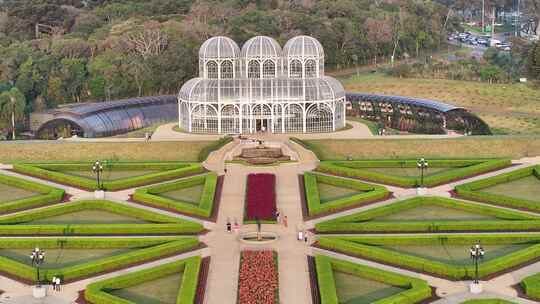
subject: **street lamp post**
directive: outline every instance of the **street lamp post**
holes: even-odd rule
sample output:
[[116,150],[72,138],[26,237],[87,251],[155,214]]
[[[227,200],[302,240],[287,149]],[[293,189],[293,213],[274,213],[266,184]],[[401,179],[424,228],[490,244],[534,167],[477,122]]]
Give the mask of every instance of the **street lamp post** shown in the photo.
[[473,283],[472,285],[471,283],[471,292],[476,293],[482,292],[481,291],[481,287],[479,283],[479,277],[478,273],[479,261],[484,258],[483,257],[485,253],[484,248],[480,245],[479,241],[478,243],[471,247],[470,250],[470,256],[473,260],[475,264],[475,277]]
[[102,183],[100,180],[100,176],[103,171],[103,167],[102,163],[98,160],[97,160],[92,167],[92,171],[96,174],[97,182],[97,186],[98,190],[102,190]]
[[32,266],[36,266],[37,272],[37,286],[41,288],[40,274],[39,269],[40,271],[40,266],[44,263],[45,257],[45,251],[37,247],[32,251],[32,252],[30,256]]
[[417,193],[420,194],[425,194],[424,181],[424,170],[426,170],[427,169],[429,165],[427,160],[424,158],[422,158],[417,161],[417,166],[421,173],[419,187]]

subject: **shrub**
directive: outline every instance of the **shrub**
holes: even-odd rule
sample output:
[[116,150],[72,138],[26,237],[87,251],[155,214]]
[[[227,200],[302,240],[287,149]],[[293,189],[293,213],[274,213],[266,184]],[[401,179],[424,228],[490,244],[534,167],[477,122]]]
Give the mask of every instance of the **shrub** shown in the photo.
[[[386,188],[381,186],[368,184],[355,180],[319,174],[310,172],[306,172],[304,175],[304,183],[308,212],[310,216],[328,212],[334,212],[355,204],[366,204],[381,199],[385,198],[390,194]],[[349,188],[361,191],[361,193],[347,197],[334,200],[329,202],[321,203],[317,184],[318,182],[325,183],[340,187]]]
[[526,295],[531,298],[536,300],[540,300],[540,273],[525,278],[520,284],[521,286],[524,290]]
[[[215,195],[218,180],[218,176],[214,173],[207,173],[209,174],[200,175],[191,177],[168,183],[161,184],[144,188],[137,189],[133,195],[133,199],[139,202],[160,208],[208,218],[212,215],[214,205]],[[199,184],[204,184],[203,191],[199,204],[196,207],[193,203],[184,202],[161,196],[160,194],[170,191],[191,187]]]
[[35,196],[1,203],[0,206],[0,214],[38,207],[49,204],[59,202],[63,199],[65,192],[64,190],[24,179],[12,176],[4,175],[0,174],[0,183],[10,186],[20,188],[38,193]]
[[221,138],[213,143],[209,145],[204,147],[199,153],[198,157],[198,161],[201,162],[205,161],[211,152],[218,150],[227,144],[233,141],[233,137],[227,136]]
[[131,273],[96,282],[88,285],[85,291],[85,299],[94,304],[137,304],[128,300],[119,298],[107,292],[111,290],[126,288],[157,279],[165,276],[174,274],[183,271],[182,281],[176,301],[177,304],[194,303],[196,295],[201,262],[201,258],[197,256],[186,259]]

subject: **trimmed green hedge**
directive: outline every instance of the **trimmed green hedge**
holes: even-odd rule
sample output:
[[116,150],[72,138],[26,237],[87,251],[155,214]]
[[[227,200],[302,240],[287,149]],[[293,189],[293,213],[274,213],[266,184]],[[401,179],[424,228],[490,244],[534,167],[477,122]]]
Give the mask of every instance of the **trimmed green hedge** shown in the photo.
[[[50,281],[53,276],[60,276],[64,282],[76,280],[102,273],[111,271],[166,256],[180,253],[195,248],[199,243],[198,239],[193,237],[161,237],[157,238],[37,238],[0,238],[0,249],[28,249],[29,253],[35,247],[46,249],[89,249],[132,248],[136,250],[74,265],[55,269],[40,269],[40,280]],[[37,272],[35,268],[27,264],[16,261],[6,257],[0,256],[0,268],[3,272],[21,279],[33,282],[37,282]]]
[[[175,210],[179,212],[209,218],[212,214],[218,177],[215,173],[207,173],[209,174],[200,175],[183,179],[178,181],[137,189],[133,195],[133,199],[140,202],[157,207],[166,209]],[[203,191],[200,202],[197,206],[191,203],[179,201],[161,196],[159,194],[166,192],[190,187],[203,184],[204,184]]]
[[[192,234],[201,232],[204,228],[201,224],[178,218],[157,213],[139,208],[135,208],[128,205],[116,203],[104,200],[84,200],[46,208],[38,210],[32,210],[2,217],[0,217],[0,235],[106,235],[110,234],[121,235],[140,234],[138,235],[155,234]],[[84,210],[100,210],[131,217],[141,220],[147,221],[149,223],[89,224],[31,224],[30,222],[37,220],[75,212],[83,211]]]
[[[417,165],[417,160],[364,160],[360,161],[323,161],[316,170],[320,172],[347,177],[362,179],[374,182],[405,187],[416,187],[420,185],[420,177],[411,177],[401,176],[366,170],[370,168],[415,168]],[[431,187],[446,183],[463,178],[480,174],[490,171],[507,167],[511,165],[511,161],[507,159],[487,159],[482,160],[429,160],[430,167],[454,167],[456,169],[430,174],[428,169],[427,174],[424,178],[424,186]]]
[[509,269],[540,257],[540,234],[482,234],[472,235],[435,235],[399,236],[365,236],[343,237],[320,237],[318,241],[320,247],[396,266],[436,275],[454,280],[468,279],[474,277],[474,265],[456,265],[380,247],[384,245],[463,245],[465,251],[471,245],[480,241],[483,245],[530,244],[531,246],[485,262],[480,263],[479,276],[483,277]]
[[346,261],[334,259],[326,256],[319,255],[315,256],[317,276],[321,300],[321,304],[338,304],[338,300],[335,279],[334,281],[333,271],[339,271],[371,280],[406,289],[407,290],[375,302],[377,304],[414,304],[429,298],[432,296],[432,291],[427,282],[414,278],[363,265],[353,263]]
[[524,289],[525,293],[527,296],[540,301],[540,273],[533,275],[525,278],[520,284],[523,289]]
[[21,178],[0,174],[0,183],[10,186],[20,188],[38,193],[35,196],[7,202],[2,202],[0,205],[0,214],[5,213],[43,206],[48,204],[60,202],[63,198],[65,190],[49,186]]
[[120,298],[108,293],[108,291],[125,288],[133,286],[157,279],[183,271],[183,276],[176,302],[178,304],[192,304],[195,300],[197,291],[199,274],[201,265],[201,259],[198,255],[186,259],[131,273],[96,282],[88,285],[85,291],[85,299],[94,304],[138,304],[126,299]]
[[[116,180],[107,181],[103,181],[103,189],[110,191],[115,191],[169,180],[199,173],[203,173],[206,170],[198,163],[169,162],[163,163],[132,163],[117,162],[107,164],[105,169],[118,170],[160,170],[159,172],[151,173],[140,176],[129,177]],[[55,163],[49,163],[47,164],[15,164],[13,167],[15,171],[25,174],[49,180],[62,184],[73,186],[89,190],[96,190],[98,187],[95,179],[71,175],[61,171],[91,170],[93,163],[69,163],[65,164]]]
[[[327,212],[333,212],[338,211],[352,205],[373,202],[388,197],[390,194],[388,190],[382,186],[367,184],[356,180],[308,172],[304,173],[304,185],[305,189],[307,206],[309,215],[311,216]],[[321,182],[335,186],[354,189],[363,192],[358,194],[347,197],[334,200],[329,202],[321,203],[317,183]]]
[[[477,231],[521,231],[540,230],[540,216],[497,208],[440,197],[420,196],[376,208],[316,224],[315,227],[318,233],[355,232],[359,233],[376,232],[392,232],[396,233],[419,232],[430,232]],[[437,220],[378,220],[378,218],[425,205],[432,205],[455,209],[490,216],[498,218],[491,220],[447,220],[443,219]]]
[[540,177],[540,166],[532,166],[525,168],[516,170],[484,179],[456,186],[455,189],[456,193],[461,197],[478,201],[515,208],[526,209],[534,211],[540,211],[540,200],[536,201],[519,198],[503,195],[483,192],[482,189],[500,184],[517,180],[528,176],[535,175],[536,177]]
[[201,162],[205,161],[212,152],[220,149],[227,144],[233,141],[233,138],[229,136],[226,136],[221,138],[213,143],[203,148],[199,153],[198,157],[198,161]]
[[470,300],[460,303],[463,304],[514,304],[516,303],[500,299],[473,299],[475,300]]

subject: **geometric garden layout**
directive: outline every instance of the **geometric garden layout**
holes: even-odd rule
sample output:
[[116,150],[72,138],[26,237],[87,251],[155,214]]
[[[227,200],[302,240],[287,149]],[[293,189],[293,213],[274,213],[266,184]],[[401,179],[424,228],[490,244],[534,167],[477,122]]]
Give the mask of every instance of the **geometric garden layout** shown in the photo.
[[[98,189],[91,163],[58,163],[16,164],[0,171],[0,274],[9,284],[0,287],[7,294],[20,282],[30,285],[60,277],[66,289],[55,295],[58,303],[70,303],[61,299],[84,289],[76,303],[215,303],[215,292],[226,291],[221,303],[288,303],[306,289],[311,302],[328,304],[399,303],[530,303],[540,297],[540,164],[514,164],[506,159],[430,160],[430,167],[420,179],[415,160],[322,161],[308,170],[303,156],[311,153],[298,145],[291,145],[299,155],[297,162],[261,167],[229,163],[225,172],[220,150],[213,153],[217,161],[208,160],[205,164],[181,162],[155,162],[143,163],[117,162],[106,164],[101,177],[106,199],[95,199],[93,191]],[[273,202],[276,209],[291,217],[286,228],[282,220],[264,221],[261,230],[278,234],[277,241],[246,246],[234,238],[222,248],[214,246],[236,232],[226,233],[224,223],[236,223],[242,232],[257,232],[256,218],[246,219],[256,204],[263,201]],[[468,248],[480,242],[486,253],[478,268],[478,275],[485,288],[484,300],[474,300],[466,286],[476,275]],[[276,189],[265,189],[263,185],[250,195],[230,195],[233,186],[248,194],[247,176],[254,173],[275,174]],[[38,271],[28,256],[35,247],[45,250],[46,260]],[[290,268],[282,249],[288,240],[300,257]],[[289,170],[287,182],[297,193],[283,193],[282,170]],[[294,240],[298,231],[309,231],[309,245]],[[428,195],[415,195],[415,188],[422,185],[428,188]],[[222,287],[212,283],[217,278],[228,278]],[[292,199],[294,205],[282,205],[285,196]],[[217,273],[228,266],[234,273]],[[500,285],[506,273],[513,278]],[[299,219],[294,220],[293,211],[298,209]],[[297,279],[309,270],[308,278]],[[272,195],[271,199],[258,198],[263,195]],[[237,214],[226,213],[236,207]],[[223,258],[227,250],[235,253]]]

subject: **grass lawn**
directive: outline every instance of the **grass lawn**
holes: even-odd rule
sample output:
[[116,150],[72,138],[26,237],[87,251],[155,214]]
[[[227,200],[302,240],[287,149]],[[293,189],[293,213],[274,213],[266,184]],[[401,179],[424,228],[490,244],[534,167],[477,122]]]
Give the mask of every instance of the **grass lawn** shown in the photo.
[[426,205],[400,211],[396,213],[374,218],[374,221],[403,221],[414,220],[418,221],[441,220],[493,220],[497,219],[496,217],[469,212],[457,209],[434,205]]
[[518,159],[524,157],[540,155],[540,136],[472,136],[466,137],[443,139],[417,139],[404,137],[400,139],[379,139],[339,140],[334,139],[316,140],[308,140],[304,141],[311,150],[315,152],[320,160],[346,160],[349,155],[355,160],[366,159],[407,159],[422,157],[437,159],[443,158],[509,158]]
[[517,198],[536,201],[540,201],[540,179],[533,175],[529,176],[512,181],[495,185],[490,187],[484,188],[480,191],[490,193],[503,195]]
[[200,201],[204,188],[204,184],[199,184],[201,185],[196,185],[191,187],[179,189],[161,193],[157,195],[174,200],[190,203],[195,205],[199,205]]
[[370,74],[350,77],[343,79],[344,88],[349,92],[357,92],[405,96],[432,99],[437,100],[464,107],[479,115],[483,120],[487,122],[495,133],[512,134],[540,134],[540,90],[524,84],[490,84],[482,82],[468,81],[459,81],[440,79],[395,78],[378,74]]
[[198,161],[199,153],[205,148],[214,143],[213,141],[151,142],[75,142],[53,141],[26,141],[24,142],[4,142],[0,143],[0,163],[27,162],[52,162],[56,161],[69,162],[92,161],[99,159],[130,161]]
[[[119,254],[125,253],[134,249],[45,249],[45,253],[46,257],[45,262],[41,267],[45,269],[51,269],[71,266],[112,256]],[[25,249],[0,249],[0,256],[6,257],[27,265],[31,265],[31,260],[29,256],[31,249],[23,248]]]
[[321,203],[324,203],[353,195],[363,192],[358,190],[344,187],[340,187],[324,183],[319,182],[317,185],[320,199]]
[[145,134],[148,133],[152,134],[160,125],[166,124],[166,122],[160,124],[156,124],[130,132],[127,133],[114,136],[116,138],[145,138]]
[[4,202],[8,202],[12,201],[26,198],[31,197],[36,195],[40,195],[40,193],[33,192],[25,189],[20,188],[7,185],[0,183],[0,203]]
[[[105,169],[101,174],[100,177],[102,180],[109,181],[117,180],[125,178],[140,176],[153,173],[160,172],[157,170],[109,170]],[[60,171],[67,174],[93,179],[97,178],[96,177],[96,173],[91,170],[86,171]]]
[[368,304],[404,291],[404,289],[353,275],[337,271],[333,272],[338,298],[340,304]]
[[34,221],[21,223],[21,225],[48,224],[143,224],[149,222],[132,217],[118,214],[101,210],[84,210],[82,211],[74,212],[41,219],[35,220]]
[[134,303],[147,304],[176,304],[178,294],[182,280],[183,273],[181,272],[171,275],[170,275],[130,287],[109,291],[109,293],[115,296],[126,299]]
[[[449,264],[466,266],[473,264],[470,257],[469,246],[461,245],[449,245],[435,244],[433,245],[385,245],[382,247],[389,249],[425,258],[436,261],[444,262]],[[481,246],[485,249],[486,254],[484,257],[483,261],[488,261],[531,246],[526,244],[508,244],[506,245],[485,245]]]

